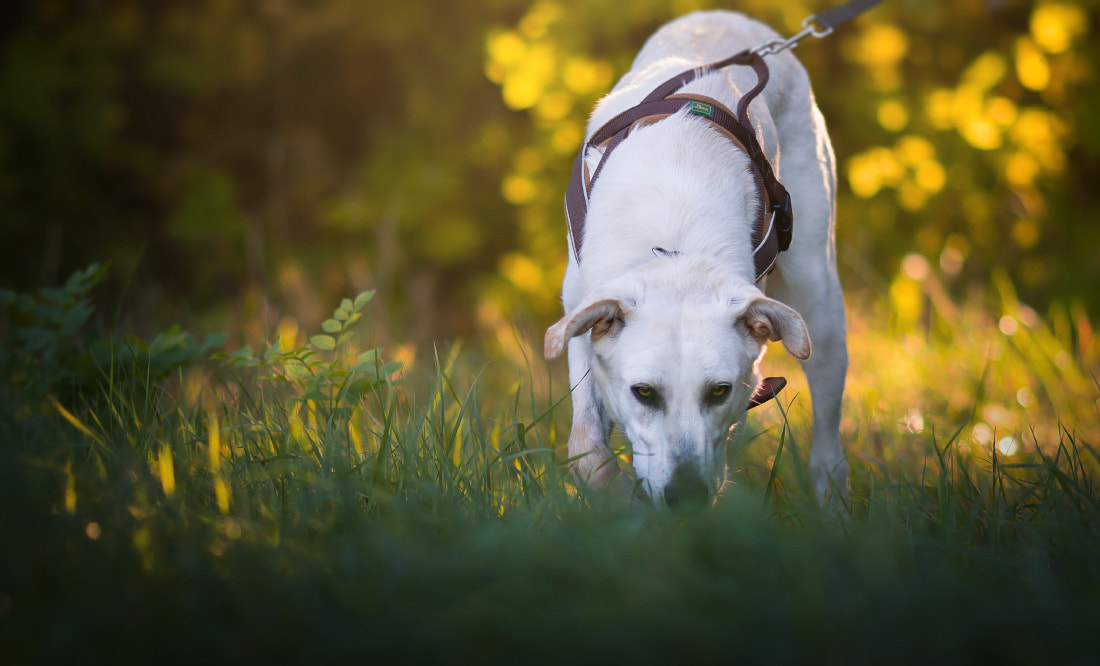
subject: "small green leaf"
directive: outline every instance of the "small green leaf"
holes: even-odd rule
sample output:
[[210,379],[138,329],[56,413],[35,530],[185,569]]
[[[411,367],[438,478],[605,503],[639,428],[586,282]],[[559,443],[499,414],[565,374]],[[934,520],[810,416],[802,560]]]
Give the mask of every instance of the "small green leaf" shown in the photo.
[[375,296],[375,290],[368,290],[370,291],[365,291],[356,296],[353,305],[353,310],[357,312],[361,311],[364,306]]
[[373,364],[378,358],[382,350],[381,348],[378,348],[366,351],[359,354],[356,360],[356,365],[364,364],[368,363]]
[[403,367],[403,362],[399,361],[393,361],[383,365],[379,372],[379,376],[384,378],[389,377],[401,370]]
[[246,344],[239,349],[226,355],[228,358],[251,359],[253,355],[253,350],[251,346]]
[[330,398],[326,395],[322,393],[314,387],[303,395],[303,399],[310,400],[320,403],[327,402]]
[[48,329],[40,327],[27,327],[17,331],[21,338],[25,341],[27,350],[32,353],[36,353],[45,349],[53,343],[56,339],[56,334],[52,331]]
[[321,350],[332,350],[336,348],[336,341],[331,336],[325,335],[315,335],[310,338],[310,342],[317,348]]
[[198,350],[198,354],[202,355],[206,355],[212,350],[220,347],[225,344],[228,337],[226,334],[216,333],[218,334],[208,334],[202,343]]
[[221,353],[213,355],[213,358],[223,359],[231,365],[251,367],[262,364],[261,362],[252,358],[253,354],[253,350],[250,345],[247,345],[235,351],[227,353]]
[[344,326],[341,322],[334,319],[328,319],[323,322],[322,325],[323,330],[328,333],[337,333],[343,330]]
[[361,397],[365,394],[373,390],[377,387],[377,382],[364,378],[349,380],[344,389],[347,398],[352,399],[357,399]]
[[82,302],[74,305],[65,315],[61,324],[59,332],[62,336],[67,336],[76,333],[88,320],[94,311],[94,307],[87,303]]

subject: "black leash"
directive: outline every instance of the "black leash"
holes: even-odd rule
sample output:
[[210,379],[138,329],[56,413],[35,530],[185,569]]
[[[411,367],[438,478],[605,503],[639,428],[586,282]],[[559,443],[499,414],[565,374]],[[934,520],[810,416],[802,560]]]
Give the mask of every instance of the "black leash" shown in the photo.
[[827,11],[819,15],[812,15],[802,20],[802,31],[787,39],[775,39],[751,50],[761,55],[769,55],[793,48],[805,37],[812,36],[819,39],[830,35],[836,27],[856,17],[860,14],[881,3],[883,0],[851,0],[850,2]]

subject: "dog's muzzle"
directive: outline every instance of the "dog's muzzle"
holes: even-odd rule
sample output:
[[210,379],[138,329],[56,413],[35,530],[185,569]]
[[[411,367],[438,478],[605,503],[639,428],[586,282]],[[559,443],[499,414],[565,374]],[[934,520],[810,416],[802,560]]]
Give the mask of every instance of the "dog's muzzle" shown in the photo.
[[681,515],[688,515],[696,513],[703,509],[710,501],[710,491],[698,466],[691,463],[683,463],[676,466],[670,479],[663,491],[664,504],[674,513]]

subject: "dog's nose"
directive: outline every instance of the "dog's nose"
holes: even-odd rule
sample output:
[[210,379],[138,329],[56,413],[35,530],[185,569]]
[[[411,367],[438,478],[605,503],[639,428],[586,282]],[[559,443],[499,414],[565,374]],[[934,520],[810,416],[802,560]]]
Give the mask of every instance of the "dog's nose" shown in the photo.
[[706,505],[709,499],[709,490],[697,466],[684,464],[676,467],[670,480],[666,485],[663,494],[665,505],[676,514],[685,515],[696,513]]

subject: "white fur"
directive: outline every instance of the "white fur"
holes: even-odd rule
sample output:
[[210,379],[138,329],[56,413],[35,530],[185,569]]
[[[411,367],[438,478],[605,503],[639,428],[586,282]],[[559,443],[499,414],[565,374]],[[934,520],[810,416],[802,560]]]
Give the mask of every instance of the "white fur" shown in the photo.
[[[579,266],[572,254],[563,285],[564,317],[546,332],[546,357],[555,358],[568,346],[574,418],[568,446],[576,476],[591,485],[604,486],[618,475],[607,441],[613,424],[631,440],[635,472],[654,503],[682,505],[685,486],[712,498],[725,477],[725,439],[745,418],[749,398],[761,379],[759,367],[767,339],[780,340],[804,364],[813,400],[814,434],[810,463],[815,493],[823,502],[832,488],[846,495],[848,468],[839,440],[840,409],[847,365],[844,305],[834,263],[835,169],[832,149],[803,68],[789,52],[767,57],[772,80],[748,111],[768,159],[792,197],[795,220],[793,241],[766,282],[754,283],[750,233],[758,200],[746,155],[702,119],[681,113],[633,131],[608,159],[591,193]],[[734,12],[698,12],[668,23],[648,40],[629,71],[595,109],[589,124],[589,136],[609,119],[638,102],[655,87],[678,72],[720,59],[778,36],[769,28]],[[732,108],[756,80],[752,68],[735,66],[688,84],[680,92],[704,94]],[[660,405],[644,404],[631,390],[644,384],[661,395]],[[732,387],[723,401],[705,398],[718,384]],[[678,256],[654,258],[653,246],[682,253]],[[600,156],[588,156],[591,169]]]

